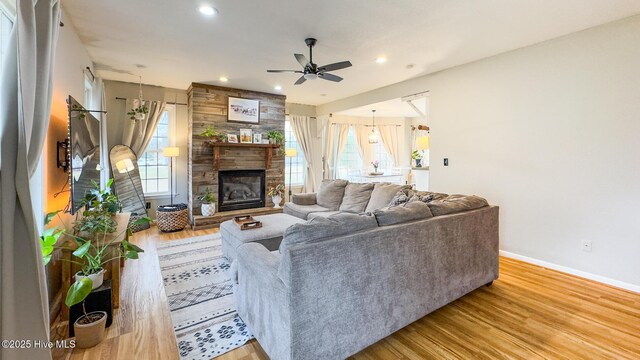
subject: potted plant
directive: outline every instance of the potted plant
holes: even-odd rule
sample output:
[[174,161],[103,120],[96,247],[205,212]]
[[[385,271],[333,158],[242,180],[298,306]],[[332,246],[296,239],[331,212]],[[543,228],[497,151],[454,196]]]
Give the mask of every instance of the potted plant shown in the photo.
[[225,142],[227,138],[226,133],[214,129],[213,126],[209,125],[203,132],[198,135],[205,137],[210,138],[212,142]]
[[371,164],[374,168],[374,174],[378,174],[379,161],[375,160],[374,159],[371,163]]
[[285,141],[285,139],[284,135],[281,131],[275,130],[271,130],[267,132],[267,139],[268,137],[270,143],[273,144],[283,145]]
[[284,185],[282,184],[278,184],[277,186],[269,188],[267,194],[271,197],[274,204],[274,208],[280,208],[280,204],[284,195]]
[[128,112],[127,111],[127,115],[129,115],[131,120],[135,121],[140,120],[144,120],[145,116],[149,113],[149,109],[147,106],[141,105],[137,107],[132,109]]
[[423,156],[421,152],[422,151],[414,150],[412,153],[411,157],[415,160],[416,166],[417,168],[422,167],[421,162]]
[[[75,276],[75,281],[70,287],[66,295],[65,304],[70,307],[82,302],[84,314],[73,324],[76,337],[76,345],[81,348],[91,347],[103,340],[106,321],[106,312],[95,312],[87,313],[84,305],[84,301],[91,291],[102,284],[105,264],[117,258],[138,259],[138,254],[144,250],[124,239],[114,251],[110,251],[110,247],[122,233],[107,237],[116,231],[117,225],[113,219],[111,211],[117,199],[111,196],[110,190],[101,190],[97,188],[92,190],[93,196],[85,196],[85,210],[82,218],[74,222],[73,233],[69,233],[55,226],[45,230],[40,239],[44,265],[49,264],[54,249],[67,249],[72,252],[73,259],[68,261],[80,265],[81,269]],[[77,247],[71,248],[65,244],[58,246],[57,242],[62,234],[66,234]],[[151,222],[150,218],[141,218],[131,224],[133,226]],[[45,224],[49,224],[59,211],[47,214],[45,218]],[[130,227],[124,230],[131,233]],[[112,183],[111,179],[108,184]]]
[[211,216],[215,214],[215,203],[216,199],[215,195],[207,187],[203,194],[200,195],[196,198],[201,201],[201,214],[204,216]]

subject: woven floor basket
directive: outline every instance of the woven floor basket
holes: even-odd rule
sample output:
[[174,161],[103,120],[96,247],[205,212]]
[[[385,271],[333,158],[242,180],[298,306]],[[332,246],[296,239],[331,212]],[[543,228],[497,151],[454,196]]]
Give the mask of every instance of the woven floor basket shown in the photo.
[[186,204],[176,204],[172,205],[166,205],[158,206],[157,211],[157,225],[160,230],[164,232],[171,232],[183,230],[189,223],[189,212]]
[[149,229],[151,225],[147,222],[145,222],[141,224],[133,224],[142,217],[146,217],[146,214],[141,215],[135,214],[137,213],[132,213],[130,217],[129,224],[129,229],[134,233],[144,230]]

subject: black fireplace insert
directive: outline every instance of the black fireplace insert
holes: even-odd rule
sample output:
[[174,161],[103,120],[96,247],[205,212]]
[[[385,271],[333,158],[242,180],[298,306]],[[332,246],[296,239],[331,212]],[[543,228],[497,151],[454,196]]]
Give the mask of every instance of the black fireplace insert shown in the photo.
[[218,172],[218,205],[219,211],[225,211],[265,207],[265,170],[227,170]]

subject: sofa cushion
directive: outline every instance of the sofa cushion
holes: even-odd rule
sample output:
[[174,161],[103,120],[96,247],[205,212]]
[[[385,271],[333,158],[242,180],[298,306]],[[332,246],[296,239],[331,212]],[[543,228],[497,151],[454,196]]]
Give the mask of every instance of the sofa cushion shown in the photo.
[[397,193],[401,190],[406,190],[410,189],[410,185],[400,185],[388,183],[376,183],[374,188],[371,194],[371,197],[364,212],[372,212],[373,210],[382,208],[387,206]]
[[325,211],[323,212],[314,212],[307,215],[307,220],[311,220],[317,217],[324,217],[324,218],[337,214],[341,213],[341,211]]
[[316,194],[314,193],[303,193],[299,194],[292,194],[291,197],[291,202],[292,202],[299,205],[315,205],[316,203]]
[[342,202],[346,186],[348,185],[348,180],[336,179],[334,180],[323,180],[317,192],[316,199],[316,204],[331,210],[338,210]]
[[323,207],[319,205],[300,205],[289,202],[284,204],[283,210],[285,214],[291,215],[301,219],[307,220],[308,215],[311,213],[318,212],[331,211],[330,209]]
[[345,188],[343,199],[339,209],[341,211],[356,213],[363,213],[370,198],[375,184],[371,183],[349,183]]
[[429,208],[434,216],[438,216],[477,209],[488,205],[486,199],[473,195],[467,195],[453,194],[441,200],[435,200],[428,203]]
[[340,213],[327,217],[316,217],[306,223],[295,224],[289,227],[284,233],[283,240],[280,246],[280,251],[283,255],[290,245],[309,243],[348,234],[367,229],[378,227],[375,217],[370,215],[362,215],[347,213]]
[[373,213],[379,226],[386,226],[408,222],[427,219],[433,216],[428,205],[422,202],[418,201],[417,202],[407,203],[403,205],[390,207],[374,210]]

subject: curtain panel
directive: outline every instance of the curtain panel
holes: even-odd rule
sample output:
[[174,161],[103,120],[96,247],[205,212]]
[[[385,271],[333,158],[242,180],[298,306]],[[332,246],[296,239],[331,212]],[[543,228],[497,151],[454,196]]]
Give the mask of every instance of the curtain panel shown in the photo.
[[[144,103],[148,108],[148,112],[143,120],[131,120],[127,115],[123,131],[122,145],[130,146],[138,158],[140,157],[147,147],[156,129],[166,105],[166,102],[160,101],[144,101]],[[131,106],[127,107],[127,111],[140,106],[140,99],[135,99],[131,101]],[[126,104],[130,104],[128,100]]]
[[315,192],[316,190],[315,176],[313,164],[313,160],[315,154],[312,142],[311,121],[310,117],[295,115],[291,115],[290,119],[292,127],[297,139],[298,144],[304,155],[306,164],[305,181],[302,190],[303,193],[308,192]]
[[349,124],[340,124],[336,123],[328,125],[328,138],[326,144],[325,151],[323,155],[325,160],[324,162],[323,179],[334,179],[337,174],[337,163],[339,154],[342,152],[346,144],[349,130]]
[[383,125],[377,127],[384,147],[386,151],[390,154],[393,161],[395,167],[399,167],[401,163],[399,147],[398,128],[396,125]]
[[[12,30],[0,80],[0,133],[1,141],[0,164],[0,282],[0,338],[4,340],[49,340],[49,319],[45,269],[42,260],[37,219],[43,216],[42,209],[33,210],[31,182],[42,187],[42,179],[31,179],[38,167],[49,123],[52,94],[53,61],[58,37],[60,17],[60,3],[56,0],[17,0],[17,12],[16,21]],[[10,349],[1,347],[0,358],[5,360],[20,359],[51,359],[50,349],[32,347],[29,349]]]

